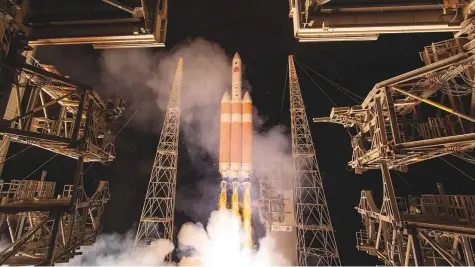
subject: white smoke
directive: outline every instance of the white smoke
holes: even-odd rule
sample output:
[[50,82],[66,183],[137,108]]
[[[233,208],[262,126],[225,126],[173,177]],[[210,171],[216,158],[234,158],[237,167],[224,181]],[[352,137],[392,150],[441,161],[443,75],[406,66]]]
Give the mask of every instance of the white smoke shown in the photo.
[[167,254],[173,251],[174,245],[168,240],[159,240],[152,242],[149,246],[133,250],[134,240],[134,233],[131,231],[124,235],[114,234],[102,234],[91,247],[83,246],[80,250],[84,255],[74,257],[71,261],[65,264],[56,264],[58,265],[81,266],[114,266],[119,265],[130,266],[134,265],[147,266],[157,266],[164,265],[164,259]]
[[[192,250],[191,256],[183,257],[177,266],[194,266],[217,267],[225,266],[236,267],[258,267],[287,266],[291,264],[275,250],[273,238],[265,237],[260,241],[260,249],[257,251],[249,249],[241,249],[240,245],[243,240],[243,235],[240,219],[229,210],[213,211],[206,229],[200,224],[187,223],[181,229],[178,235],[178,242],[181,250]],[[174,245],[169,240],[161,240],[155,241],[149,246],[133,250],[134,237],[132,231],[123,236],[117,234],[101,235],[91,247],[81,247],[82,256],[77,256],[67,264],[57,264],[59,265],[82,266],[115,266],[119,265],[126,266],[152,266],[175,265],[174,263],[168,263],[164,262],[165,255],[173,251]]]
[[[230,90],[231,80],[231,61],[220,46],[198,39],[182,45],[169,53],[153,53],[142,50],[124,50],[106,51],[103,55],[104,83],[109,93],[121,95],[128,100],[128,109],[130,113],[134,112],[151,92],[153,100],[144,105],[134,119],[132,125],[142,130],[160,133],[162,125],[158,123],[157,113],[160,117],[165,114],[179,56],[184,59],[181,101],[180,142],[184,142],[194,166],[200,165],[203,157],[212,157],[217,164],[219,150],[220,100],[225,90]],[[259,251],[244,251],[240,249],[241,227],[239,219],[226,210],[212,212],[206,229],[200,224],[186,223],[178,234],[178,244],[181,251],[187,248],[193,251],[192,256],[183,258],[179,265],[226,266],[257,266],[290,265],[276,250],[273,238],[265,237],[259,241]],[[154,243],[149,247],[132,255],[133,239],[129,232],[126,236],[114,235],[104,235],[80,257],[71,262],[74,265],[162,265],[164,256],[173,249],[172,244],[164,240]],[[255,173],[265,173],[270,164],[278,164],[281,169],[290,170],[291,163],[289,138],[284,129],[277,127],[263,132],[253,131],[253,163]],[[254,110],[253,119],[257,127],[263,125],[264,119],[258,116],[258,111]],[[217,192],[215,188],[202,188],[203,192]],[[281,177],[290,177],[285,182],[289,185],[291,176],[286,173]],[[207,203],[214,206],[218,203]],[[206,199],[208,195],[201,196]]]

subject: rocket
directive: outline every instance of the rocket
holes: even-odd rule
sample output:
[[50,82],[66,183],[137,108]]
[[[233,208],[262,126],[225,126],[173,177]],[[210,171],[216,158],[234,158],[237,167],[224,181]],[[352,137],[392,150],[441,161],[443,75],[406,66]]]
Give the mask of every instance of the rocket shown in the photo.
[[[221,183],[221,191],[219,201],[219,208],[227,208],[227,185],[228,181],[232,181],[232,186],[231,209],[234,214],[240,217],[239,206],[242,206],[243,229],[245,234],[244,246],[252,248],[251,217],[252,208],[251,210],[250,192],[251,188],[250,179],[252,171],[252,101],[248,91],[242,97],[242,64],[240,56],[237,52],[232,59],[232,84],[231,97],[226,91],[223,95],[221,102],[221,115],[220,138],[219,161],[219,170],[223,179]],[[244,188],[242,205],[239,204],[239,188],[241,184]]]

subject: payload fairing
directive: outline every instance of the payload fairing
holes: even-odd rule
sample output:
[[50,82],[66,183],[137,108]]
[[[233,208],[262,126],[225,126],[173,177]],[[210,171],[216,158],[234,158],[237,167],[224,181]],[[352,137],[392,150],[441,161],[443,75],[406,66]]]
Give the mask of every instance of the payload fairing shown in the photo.
[[226,91],[222,97],[221,106],[221,118],[220,139],[219,162],[219,170],[223,179],[221,186],[221,192],[219,202],[219,208],[227,208],[227,185],[228,181],[232,181],[232,185],[231,210],[239,217],[239,185],[243,184],[244,189],[242,205],[242,211],[243,227],[246,237],[245,246],[252,247],[251,218],[250,183],[250,179],[252,171],[252,101],[247,91],[242,98],[242,64],[240,56],[237,52],[232,59],[232,85],[231,98]]

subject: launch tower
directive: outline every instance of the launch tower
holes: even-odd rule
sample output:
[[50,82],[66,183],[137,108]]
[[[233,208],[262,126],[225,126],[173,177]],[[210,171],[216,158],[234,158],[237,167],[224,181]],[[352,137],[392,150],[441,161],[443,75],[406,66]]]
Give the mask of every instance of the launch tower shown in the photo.
[[329,266],[340,265],[340,260],[326,199],[320,174],[310,131],[296,71],[293,56],[289,56],[289,76],[290,98],[292,152],[294,171],[294,177],[295,225],[297,232],[297,258],[299,266]]
[[[165,117],[165,121],[162,130],[159,142],[145,199],[141,217],[136,236],[134,247],[149,245],[152,241],[160,239],[168,239],[173,242],[174,214],[176,190],[176,180],[178,156],[179,131],[180,113],[180,100],[182,77],[183,59],[179,58],[176,72]],[[170,260],[170,254],[166,258]]]

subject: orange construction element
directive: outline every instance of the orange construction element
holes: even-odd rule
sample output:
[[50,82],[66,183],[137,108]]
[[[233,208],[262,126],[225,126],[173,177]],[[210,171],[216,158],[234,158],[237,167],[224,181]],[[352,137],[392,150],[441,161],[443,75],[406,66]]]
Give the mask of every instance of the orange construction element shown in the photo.
[[231,102],[229,94],[225,92],[222,98],[221,103],[221,117],[220,138],[219,161],[219,170],[222,176],[225,177],[229,175],[230,163],[230,159],[231,153],[230,155],[231,121]]
[[252,101],[248,92],[246,92],[243,98],[242,105],[242,172],[241,176],[244,178],[250,178],[252,171]]
[[240,177],[242,157],[242,153],[241,149],[242,145],[242,100],[232,100],[231,105],[231,147],[230,145],[231,154],[230,167],[231,171],[229,177],[234,178]]

